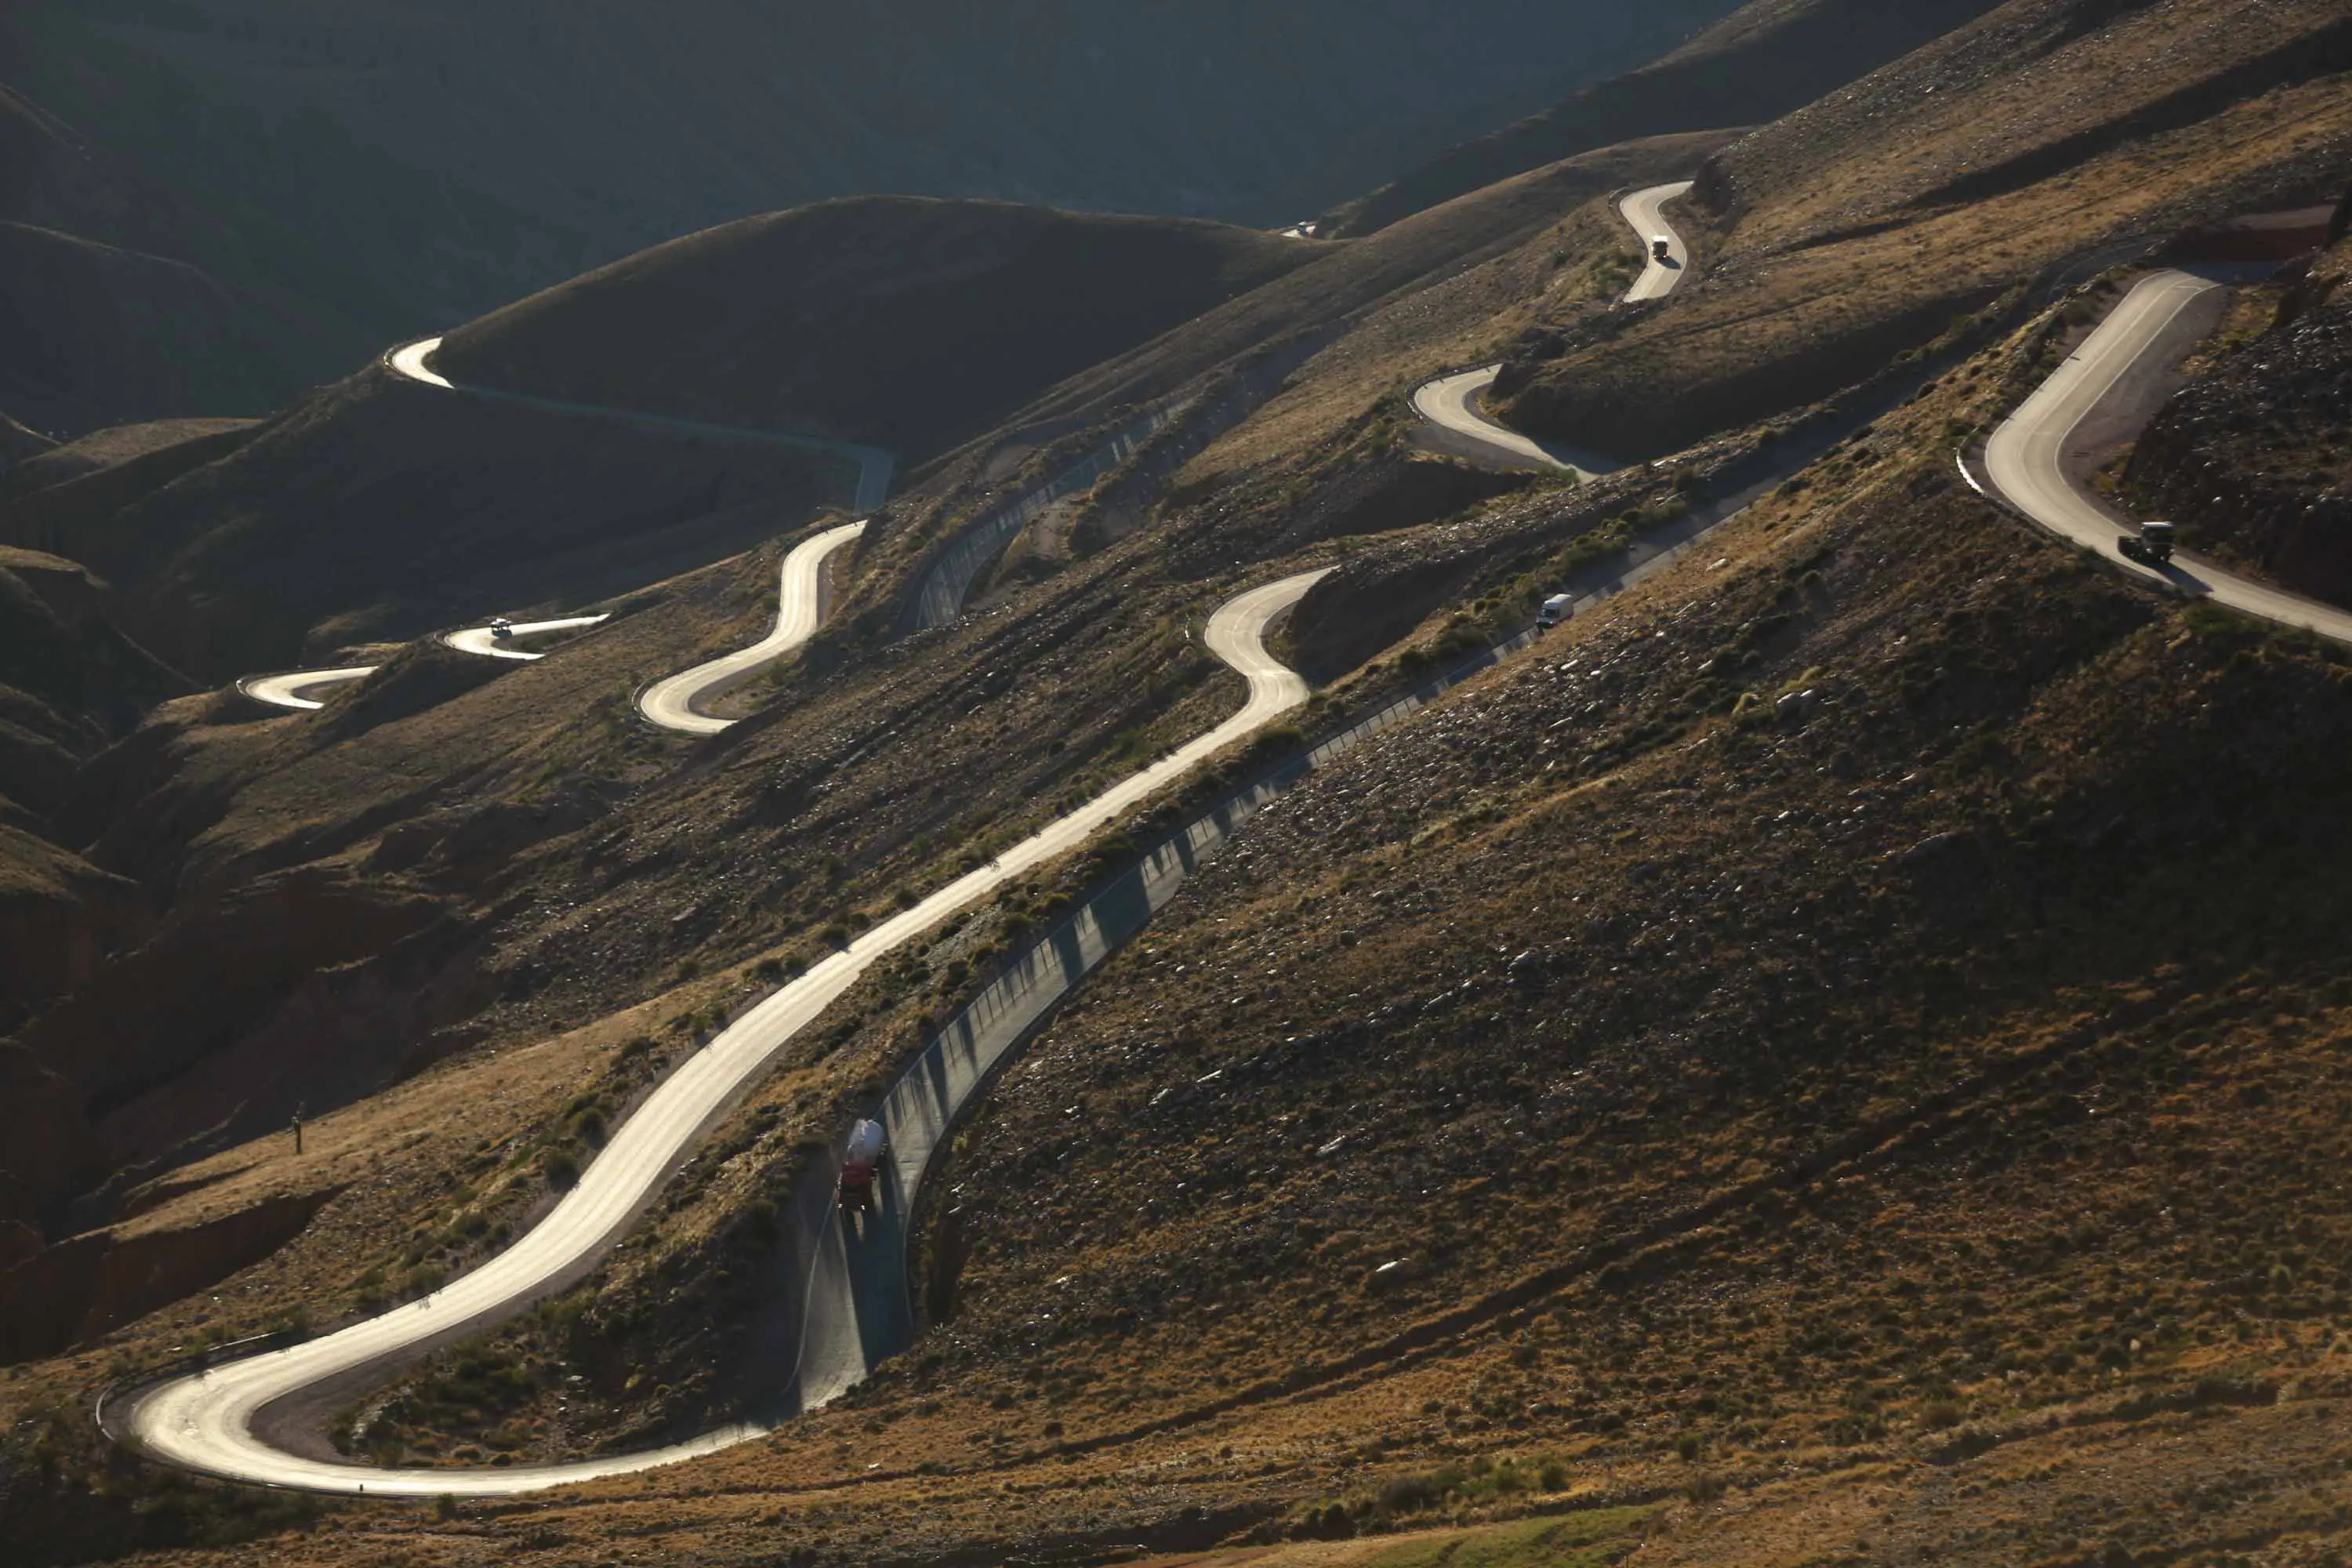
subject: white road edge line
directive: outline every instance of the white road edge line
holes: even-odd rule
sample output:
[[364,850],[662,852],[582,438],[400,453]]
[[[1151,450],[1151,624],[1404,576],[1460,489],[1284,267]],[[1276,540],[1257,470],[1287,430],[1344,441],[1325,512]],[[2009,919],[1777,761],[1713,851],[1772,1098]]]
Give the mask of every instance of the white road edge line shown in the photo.
[[627,1227],[687,1152],[714,1125],[788,1042],[877,961],[1015,878],[1084,844],[1096,831],[1206,760],[1306,701],[1307,684],[1264,647],[1265,628],[1328,572],[1326,567],[1243,592],[1213,613],[1203,636],[1208,649],[1246,679],[1249,697],[1238,713],[976,869],[864,933],[751,1009],[683,1064],[619,1127],[572,1189],[543,1219],[506,1250],[425,1298],[299,1344],[168,1381],[133,1395],[126,1418],[150,1457],[227,1479],[334,1494],[394,1497],[510,1495],[677,1463],[760,1436],[764,1428],[742,1423],[668,1447],[558,1466],[471,1470],[375,1468],[313,1460],[270,1447],[251,1428],[261,1408],[323,1381],[351,1376],[503,1321],[580,1277]]

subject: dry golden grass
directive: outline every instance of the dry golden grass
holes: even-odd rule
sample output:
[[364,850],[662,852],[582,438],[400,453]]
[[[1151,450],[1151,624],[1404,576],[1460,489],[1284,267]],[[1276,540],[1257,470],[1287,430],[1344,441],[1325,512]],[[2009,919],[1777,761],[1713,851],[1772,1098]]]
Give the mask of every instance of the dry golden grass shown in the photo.
[[[1654,456],[1853,382],[2008,289],[2117,241],[2153,242],[2183,226],[2336,176],[2352,123],[2352,100],[2337,77],[2289,83],[2104,143],[2092,138],[2043,170],[2029,163],[2043,147],[2063,147],[2257,56],[2333,25],[2341,8],[2316,1],[2270,7],[2263,26],[2244,26],[2237,5],[2153,7],[2045,54],[2013,6],[1843,93],[1734,144],[1702,178],[1702,194],[1724,228],[1708,245],[1704,272],[1671,305],[1619,338],[1547,365],[1505,411],[1527,427],[1631,458]],[[1963,201],[1937,201],[1938,184],[2013,160],[2021,173]]]

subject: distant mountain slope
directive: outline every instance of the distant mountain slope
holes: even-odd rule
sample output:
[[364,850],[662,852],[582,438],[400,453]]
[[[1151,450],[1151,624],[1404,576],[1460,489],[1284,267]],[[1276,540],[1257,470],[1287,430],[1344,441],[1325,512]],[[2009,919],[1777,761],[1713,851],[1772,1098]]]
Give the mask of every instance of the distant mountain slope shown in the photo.
[[[299,234],[232,225],[113,157],[20,93],[0,84],[0,402],[17,418],[68,437],[100,427],[182,414],[257,414],[370,349],[376,335],[353,324],[353,315],[315,302],[341,270]],[[11,16],[0,15],[0,58],[15,68]]]
[[0,467],[10,469],[52,449],[55,443],[37,430],[31,429],[7,415],[0,412]]
[[953,437],[978,434],[1044,388],[1317,258],[1318,248],[1266,234],[1192,220],[1095,216],[1000,204],[865,197],[743,220],[658,247],[508,307],[448,335],[437,364],[456,378],[604,405],[746,424],[812,428],[887,446],[912,461]]
[[1794,109],[1993,8],[1991,0],[1754,0],[1684,47],[1652,65],[1587,89],[1539,114],[1454,148],[1372,193],[1332,209],[1325,217],[1324,231],[1336,237],[1368,234],[1454,196],[1559,159],[1638,137],[1761,123]]
[[210,277],[186,264],[33,226],[0,221],[0,401],[39,426],[77,431],[194,408],[260,411],[283,390],[262,322]]
[[[1735,0],[1673,0],[1634,8],[1596,0],[1293,0],[1277,7],[1230,0],[1055,0],[1012,8],[926,0],[752,6],[724,0],[679,0],[658,8],[598,0],[551,9],[527,0],[378,0],[326,8],[289,0],[27,0],[0,9],[0,63],[7,89],[70,155],[33,165],[0,134],[0,216],[193,264],[265,314],[287,370],[280,395],[351,369],[362,342],[443,327],[656,243],[741,216],[856,193],[898,192],[1219,217],[1264,227],[1288,222],[1421,156],[1670,48]],[[173,406],[173,413],[258,412],[242,405]]]
[[254,428],[256,421],[235,418],[165,420],[110,427],[62,445],[42,444],[0,475],[0,502],[86,480],[95,476],[135,471],[158,464],[171,465],[176,473],[234,448],[242,434]]

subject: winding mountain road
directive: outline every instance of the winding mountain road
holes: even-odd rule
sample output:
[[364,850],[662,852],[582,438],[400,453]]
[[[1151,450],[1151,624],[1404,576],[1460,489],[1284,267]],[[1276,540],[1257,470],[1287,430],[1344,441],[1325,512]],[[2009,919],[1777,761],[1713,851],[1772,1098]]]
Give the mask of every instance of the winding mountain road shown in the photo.
[[1412,406],[1423,418],[1482,447],[1486,453],[1514,466],[1562,469],[1586,479],[1608,471],[1606,465],[1588,465],[1486,417],[1476,401],[1495,383],[1502,366],[1498,363],[1437,378],[1416,388],[1412,396]]
[[[1623,299],[1630,304],[1662,299],[1672,293],[1687,274],[1690,258],[1686,242],[1663,214],[1664,205],[1689,194],[1695,182],[1685,181],[1637,190],[1622,198],[1619,205],[1621,216],[1634,231],[1644,249],[1645,268]],[[1655,256],[1652,242],[1659,237],[1668,240],[1669,257],[1663,261]]]
[[[247,697],[268,705],[296,711],[314,711],[323,708],[325,698],[340,688],[364,679],[381,667],[370,666],[302,670],[239,679],[235,685]],[[532,661],[547,657],[543,652],[529,651],[510,646],[512,640],[523,640],[561,631],[593,627],[610,617],[606,614],[511,624],[509,638],[499,638],[489,626],[443,633],[438,640],[452,649],[474,655],[519,661]]]
[[1996,429],[1986,448],[1985,468],[1994,492],[2035,521],[2100,555],[2111,567],[2257,616],[2352,644],[2352,613],[2230,574],[2198,557],[2178,554],[2167,567],[2149,567],[2120,556],[2117,541],[2137,528],[2117,510],[2074,482],[2067,468],[2075,438],[2111,404],[2165,374],[2209,324],[2199,321],[2192,310],[2221,285],[2191,273],[2163,269],[2141,279],[2067,361]]
[[324,695],[375,673],[376,666],[303,670],[239,679],[236,683],[237,690],[251,699],[271,706],[299,711],[313,711],[324,707]]
[[[1307,685],[1264,647],[1265,630],[1326,573],[1316,570],[1246,591],[1216,610],[1204,631],[1207,648],[1247,680],[1247,700],[1235,715],[978,868],[862,934],[751,1010],[681,1064],[614,1132],[575,1185],[540,1223],[506,1250],[428,1297],[302,1343],[170,1380],[128,1395],[109,1427],[135,1436],[147,1455],[187,1468],[234,1479],[327,1493],[402,1497],[509,1495],[645,1469],[708,1454],[759,1435],[764,1427],[740,1423],[671,1447],[560,1466],[470,1469],[377,1468],[307,1458],[271,1447],[253,1426],[272,1404],[314,1391],[340,1396],[448,1342],[479,1332],[584,1278],[781,1048],[879,960],[1037,866],[1079,847],[1097,830],[1206,760],[1305,701]],[[804,1406],[821,1403],[842,1385],[825,1348],[856,1331],[837,1321],[813,1280],[799,1382]]]
[[766,665],[806,642],[821,623],[824,568],[835,553],[861,536],[867,524],[862,520],[816,534],[790,552],[781,567],[778,612],[773,630],[760,642],[658,681],[644,690],[637,702],[641,716],[659,727],[694,735],[715,735],[737,722],[698,712],[696,704],[740,684]]
[[543,652],[530,651],[512,646],[515,642],[553,633],[596,626],[611,617],[606,612],[594,615],[523,623],[510,623],[507,637],[501,638],[491,626],[474,627],[444,634],[441,640],[452,649],[479,656],[530,662],[546,657]]
[[[750,427],[719,425],[455,383],[434,368],[432,362],[444,339],[436,335],[398,346],[383,355],[389,371],[413,384],[466,395],[694,434],[784,446],[847,458],[858,468],[853,506],[862,513],[877,510],[887,501],[895,472],[895,458],[878,447]],[[772,639],[753,648],[678,676],[648,691],[641,709],[652,722],[686,732],[706,734],[726,727],[728,721],[706,719],[686,706],[694,698],[717,694],[743,672],[786,650]],[[377,666],[295,671],[239,679],[236,689],[257,701],[294,711],[316,711],[335,689],[367,678]],[[443,643],[457,650],[487,657],[531,661],[544,655],[514,648],[483,626],[444,635]],[[511,631],[515,638],[596,625],[607,617],[599,616],[517,625]]]
[[[1515,466],[1561,469],[1587,480],[1613,471],[1605,460],[1538,441],[1486,417],[1478,400],[1495,382],[1502,367],[1497,363],[1441,376],[1414,389],[1412,406],[1424,420],[1474,445],[1486,457]],[[1623,300],[1629,304],[1662,300],[1677,288],[1689,270],[1688,245],[1663,215],[1664,205],[1688,193],[1693,183],[1685,181],[1636,190],[1620,200],[1619,214],[1638,237],[1647,258],[1644,268]],[[1663,236],[1669,240],[1670,260],[1661,263],[1651,252],[1653,238]]]

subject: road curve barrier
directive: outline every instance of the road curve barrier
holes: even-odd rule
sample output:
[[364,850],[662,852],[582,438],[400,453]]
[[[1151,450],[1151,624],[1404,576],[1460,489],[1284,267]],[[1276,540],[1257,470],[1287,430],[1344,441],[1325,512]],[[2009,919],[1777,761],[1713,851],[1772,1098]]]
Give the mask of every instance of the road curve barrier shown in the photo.
[[1087,489],[1157,434],[1183,416],[1193,405],[1190,399],[1149,409],[1117,430],[1084,456],[1035,488],[964,527],[935,554],[919,575],[912,602],[901,629],[909,632],[929,630],[949,625],[960,616],[973,585],[1024,527],[1056,501]]

